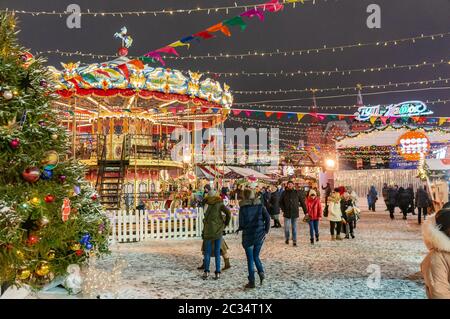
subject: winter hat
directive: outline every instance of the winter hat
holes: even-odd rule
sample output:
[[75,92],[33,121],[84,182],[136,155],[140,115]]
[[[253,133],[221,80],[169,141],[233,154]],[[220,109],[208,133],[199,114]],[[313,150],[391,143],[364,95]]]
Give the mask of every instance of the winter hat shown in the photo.
[[450,210],[448,209],[441,209],[436,215],[436,224],[440,229],[443,232],[450,236]]

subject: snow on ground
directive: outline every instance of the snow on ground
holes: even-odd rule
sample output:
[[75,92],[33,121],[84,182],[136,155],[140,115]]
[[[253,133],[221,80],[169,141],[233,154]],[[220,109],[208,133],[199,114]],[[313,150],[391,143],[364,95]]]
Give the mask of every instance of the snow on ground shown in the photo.
[[[266,270],[266,279],[263,285],[251,290],[244,290],[244,286],[247,282],[247,270],[245,254],[240,243],[240,235],[227,235],[225,238],[230,248],[232,268],[222,273],[222,278],[218,281],[211,279],[204,281],[200,278],[203,272],[196,269],[203,259],[200,252],[201,239],[155,241],[121,244],[113,248],[113,254],[99,262],[99,267],[110,270],[118,255],[126,259],[129,265],[123,272],[123,281],[118,292],[118,298],[271,298],[280,299],[303,298],[337,298],[342,299],[375,298],[401,299],[410,298],[425,298],[424,286],[420,275],[420,263],[427,251],[421,239],[420,228],[417,224],[416,216],[409,215],[406,223],[397,213],[396,220],[390,221],[387,212],[368,213],[364,212],[355,232],[356,238],[337,241],[330,241],[328,221],[322,221],[320,242],[312,246],[309,242],[309,230],[305,223],[299,221],[299,240],[297,248],[284,243],[283,229],[272,229],[264,245],[261,256]],[[367,268],[376,269],[379,265],[381,273],[381,280],[378,288],[370,288],[374,282]],[[214,269],[214,257],[211,261],[212,273]],[[32,298],[46,298],[35,294]]]

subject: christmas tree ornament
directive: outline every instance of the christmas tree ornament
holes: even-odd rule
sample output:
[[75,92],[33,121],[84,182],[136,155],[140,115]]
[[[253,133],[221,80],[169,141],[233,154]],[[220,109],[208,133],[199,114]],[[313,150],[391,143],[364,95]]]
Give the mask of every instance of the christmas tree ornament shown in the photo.
[[75,184],[73,191],[73,192],[75,196],[80,194],[81,193],[81,189],[80,186],[76,185]]
[[16,254],[17,258],[22,259],[26,256],[24,254],[23,251],[19,250],[18,250],[17,249]]
[[17,149],[20,145],[20,140],[17,138],[12,139],[9,143],[10,147],[13,149]]
[[70,202],[69,198],[65,197],[67,198],[64,198],[62,208],[61,210],[62,214],[62,219],[65,223],[69,218],[69,216],[71,211]]
[[54,250],[50,250],[47,255],[47,259],[49,260],[53,260],[54,259],[56,255]]
[[21,267],[17,272],[17,278],[21,280],[25,280],[29,278],[31,276],[31,272],[28,268],[24,267]]
[[64,183],[66,179],[66,176],[64,175],[60,175],[59,178],[62,183]]
[[83,254],[83,250],[79,249],[80,250],[76,250],[76,252],[75,252],[77,256],[81,256]]
[[71,250],[73,251],[77,251],[81,249],[81,245],[79,243],[75,243],[71,246]]
[[128,54],[128,48],[124,47],[120,47],[118,50],[118,55],[122,57],[127,56]]
[[37,197],[33,197],[30,201],[30,203],[34,206],[38,206],[41,202],[39,198]]
[[41,87],[46,88],[48,87],[48,82],[45,80],[41,80],[39,84]]
[[37,123],[42,127],[48,126],[47,125],[47,123],[43,120],[41,120]]
[[42,228],[43,227],[44,227],[49,224],[49,220],[46,216],[42,216],[40,220],[39,221],[39,222]]
[[55,201],[55,196],[50,194],[46,195],[44,199],[46,203],[51,203]]
[[52,140],[57,140],[58,139],[58,135],[56,134],[52,134],[51,137]]
[[48,262],[44,261],[41,261],[36,269],[35,273],[39,276],[44,277],[42,276],[46,276],[50,271],[50,268]]
[[12,94],[14,93],[8,90],[7,90],[3,92],[3,98],[7,100],[11,100],[12,99],[14,95]]
[[59,156],[57,152],[55,151],[49,151],[45,153],[45,157],[42,161],[41,163],[44,165],[44,169],[49,170],[53,170],[57,165],[59,161]]
[[39,242],[39,237],[38,237],[35,235],[30,235],[27,240],[28,245],[31,246],[32,246]]
[[27,168],[23,171],[22,176],[26,181],[32,183],[36,182],[39,178],[40,176],[40,172],[38,168],[36,167],[29,167],[31,168]]
[[91,197],[91,199],[95,201],[96,199],[97,201],[97,197],[98,198],[96,194],[93,194]]
[[53,176],[53,171],[45,168],[42,173],[41,175],[41,179],[46,180],[50,180]]

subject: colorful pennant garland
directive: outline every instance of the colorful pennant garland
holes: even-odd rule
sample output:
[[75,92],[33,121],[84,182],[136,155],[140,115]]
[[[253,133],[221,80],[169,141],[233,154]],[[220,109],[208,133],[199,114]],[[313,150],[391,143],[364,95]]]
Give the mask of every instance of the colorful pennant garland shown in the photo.
[[215,37],[215,33],[220,32],[229,38],[231,35],[230,27],[239,27],[242,32],[247,28],[247,24],[243,18],[252,18],[257,17],[260,21],[264,21],[265,17],[264,13],[269,12],[273,13],[278,12],[283,9],[284,5],[277,0],[271,0],[268,2],[260,5],[246,11],[236,16],[216,24],[192,35],[185,37],[157,50],[151,51],[138,58],[139,59],[145,62],[153,61],[157,61],[165,67],[165,62],[162,56],[164,54],[179,56],[179,54],[175,48],[185,46],[190,47],[190,42],[201,39],[206,40],[211,39]]

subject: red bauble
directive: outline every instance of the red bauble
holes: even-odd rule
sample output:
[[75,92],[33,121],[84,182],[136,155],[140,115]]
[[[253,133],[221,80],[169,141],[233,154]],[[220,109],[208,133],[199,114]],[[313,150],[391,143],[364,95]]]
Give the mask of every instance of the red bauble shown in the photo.
[[126,47],[123,47],[119,48],[118,52],[119,56],[127,56],[128,52],[128,49]]
[[91,196],[91,199],[95,201],[96,199],[97,201],[97,195],[95,194]]
[[28,182],[33,183],[37,181],[38,180],[40,176],[40,172],[38,168],[36,167],[32,167],[25,169],[22,174],[22,177]]
[[39,242],[39,237],[38,237],[34,235],[30,235],[28,238],[27,242],[30,246],[35,244]]
[[66,179],[66,176],[64,175],[60,175],[59,178],[62,183],[64,183]]
[[20,145],[20,140],[17,138],[12,139],[9,143],[10,147],[13,149],[17,149]]
[[46,203],[51,203],[55,201],[55,199],[54,195],[48,194],[44,199]]
[[81,250],[76,250],[75,254],[78,256],[81,256],[83,254],[83,250],[79,249]]

